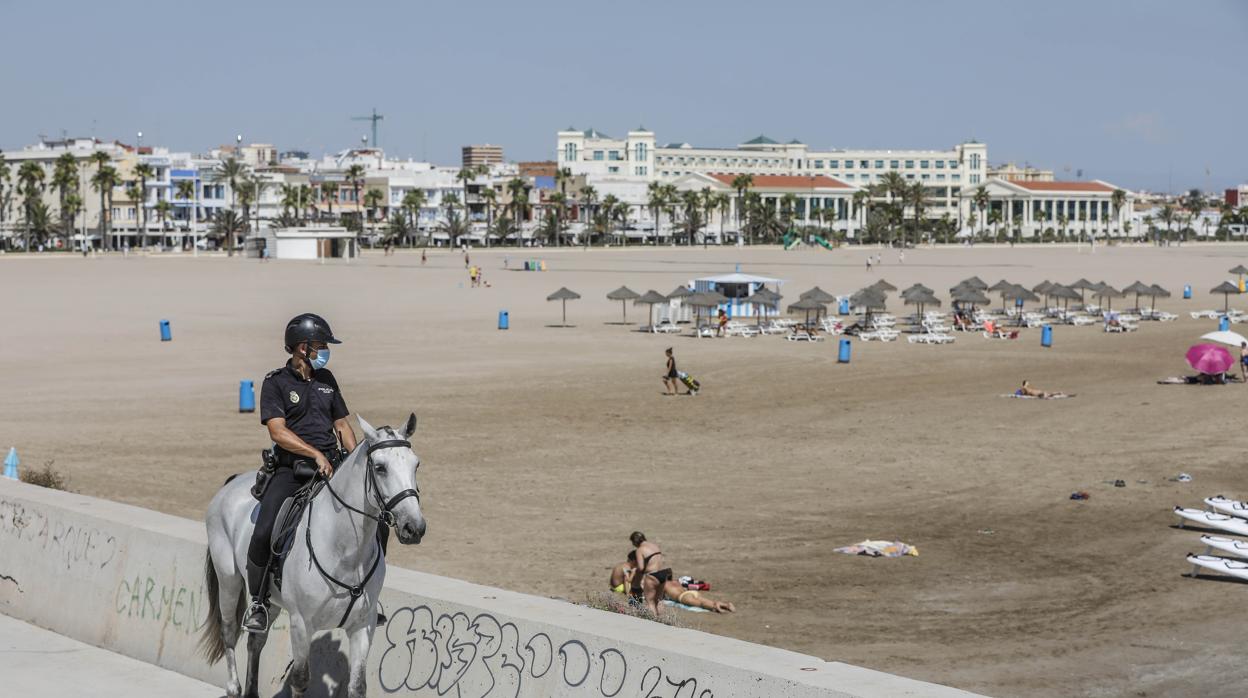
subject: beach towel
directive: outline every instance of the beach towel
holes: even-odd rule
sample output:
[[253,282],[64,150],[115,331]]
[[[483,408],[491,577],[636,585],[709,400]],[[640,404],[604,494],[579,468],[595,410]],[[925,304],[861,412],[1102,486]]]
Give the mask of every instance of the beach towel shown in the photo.
[[836,548],[835,552],[853,555],[860,555],[874,557],[892,557],[915,556],[920,555],[916,547],[899,541],[867,540],[854,545]]
[[1075,394],[1056,393],[1043,398],[1035,396],[1023,395],[1015,393],[1011,393],[1009,394],[1003,394],[999,397],[1021,399],[1061,399],[1072,398],[1076,396]]
[[663,603],[668,606],[676,607],[686,611],[697,613],[705,613],[712,612],[707,609],[694,607],[679,603],[669,599],[665,599]]

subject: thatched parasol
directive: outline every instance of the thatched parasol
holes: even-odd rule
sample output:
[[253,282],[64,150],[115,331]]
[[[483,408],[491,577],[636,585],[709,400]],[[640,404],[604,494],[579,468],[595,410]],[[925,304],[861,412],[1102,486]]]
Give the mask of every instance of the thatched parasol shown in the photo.
[[1141,295],[1149,295],[1152,291],[1151,287],[1138,280],[1121,290],[1124,294],[1131,293],[1135,293],[1135,310],[1138,312],[1140,308],[1139,300]]
[[1224,313],[1229,310],[1229,295],[1234,294],[1239,294],[1240,292],[1238,286],[1225,281],[1220,284],[1212,289],[1211,289],[1210,293],[1220,293],[1224,295]]
[[1158,297],[1167,298],[1171,296],[1171,292],[1156,284],[1150,286],[1151,291],[1150,295],[1152,299],[1152,303],[1151,310],[1155,310],[1155,302]]
[[817,320],[820,313],[826,310],[825,304],[820,302],[813,298],[802,298],[787,307],[787,312],[791,313],[796,311],[805,313],[805,323],[808,327],[810,323],[810,312],[815,311]]
[[678,299],[682,299],[687,297],[693,295],[694,291],[684,286],[679,286],[665,297],[669,300]]
[[641,295],[622,285],[621,287],[611,292],[606,295],[607,299],[614,301],[617,300],[622,302],[623,316],[623,322],[627,325],[626,306],[628,300],[637,300]]
[[813,299],[817,302],[827,304],[835,301],[836,297],[828,293],[817,286],[799,295],[799,299]]
[[649,290],[638,298],[634,300],[634,305],[638,305],[645,304],[649,306],[648,311],[648,318],[652,329],[654,324],[653,317],[653,306],[660,304],[667,303],[668,299],[657,291],[653,290]]
[[780,294],[770,290],[765,287],[760,287],[755,293],[745,299],[745,302],[756,305],[756,309],[762,309],[763,313],[756,312],[757,323],[761,326],[761,322],[766,314],[767,310],[775,310],[779,301],[782,297]]
[[566,327],[566,301],[580,299],[580,295],[564,287],[561,288],[547,297],[547,301],[561,301],[563,310],[563,320],[562,325]]
[[972,276],[962,281],[959,285],[966,285],[981,291],[989,290],[988,285],[981,279],[977,276]]
[[883,279],[881,279],[867,287],[884,292],[896,291],[897,287]]

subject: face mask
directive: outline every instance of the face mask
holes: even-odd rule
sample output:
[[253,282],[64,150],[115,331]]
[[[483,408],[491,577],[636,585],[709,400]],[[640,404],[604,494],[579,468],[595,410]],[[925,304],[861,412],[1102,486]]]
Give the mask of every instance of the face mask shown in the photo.
[[324,368],[330,360],[330,350],[327,348],[318,351],[315,357],[310,362],[310,364],[314,370],[318,370]]

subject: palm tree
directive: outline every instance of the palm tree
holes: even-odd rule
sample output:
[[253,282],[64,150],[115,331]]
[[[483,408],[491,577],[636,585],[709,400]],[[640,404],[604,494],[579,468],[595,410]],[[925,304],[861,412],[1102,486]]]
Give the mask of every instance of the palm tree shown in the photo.
[[1066,237],[1066,233],[1070,220],[1068,216],[1064,213],[1058,215],[1057,220],[1060,233],[1060,237],[1064,243]]
[[[592,220],[592,215],[593,207],[597,199],[597,191],[592,185],[586,185],[580,189],[580,197],[586,209],[586,228],[588,229]],[[588,246],[588,236],[586,244]],[[627,241],[625,237],[625,245]]]
[[1172,225],[1177,218],[1177,214],[1176,209],[1173,203],[1167,202],[1162,207],[1159,213],[1159,218],[1166,226],[1166,236],[1167,242],[1172,236]]
[[1201,216],[1206,205],[1206,199],[1202,192],[1198,189],[1191,189],[1185,196],[1181,198],[1180,204],[1189,214],[1189,221],[1188,226],[1190,227],[1192,220]]
[[370,223],[375,223],[377,211],[381,208],[386,196],[379,189],[370,189],[365,193],[364,200],[364,204],[368,212],[368,218]]
[[976,238],[974,233],[976,225],[978,222],[978,215],[973,209],[967,219],[967,223],[969,228],[972,232],[971,236],[973,241]]
[[939,221],[942,240],[943,244],[949,244],[951,241],[951,237],[956,227],[956,225],[948,212],[945,212]]
[[[563,195],[562,199],[566,202],[567,198],[566,191],[566,187],[567,181],[571,179],[572,173],[569,168],[558,168],[555,174],[555,181],[559,189],[559,193]],[[560,243],[556,235],[556,245],[558,246]],[[558,219],[556,222],[556,231],[559,226]]]
[[790,192],[783,195],[780,200],[780,209],[781,219],[787,232],[792,230],[793,223],[793,219],[796,213],[796,207],[798,200],[795,194]]
[[679,200],[683,207],[684,223],[684,233],[689,245],[693,245],[695,236],[703,224],[702,215],[701,197],[698,192],[690,190],[682,192]]
[[[235,158],[227,158],[213,173],[214,180],[228,183],[231,194],[230,210],[234,211],[239,193],[238,188],[245,178],[248,170],[245,164]],[[233,244],[233,233],[241,220],[236,214],[229,222],[230,234],[225,236],[228,240],[227,255],[232,256],[234,251]],[[219,219],[214,225],[220,223]]]
[[1087,225],[1088,215],[1085,210],[1080,210],[1077,215],[1077,220],[1081,223],[1080,238],[1081,243],[1087,234]]
[[[737,212],[738,236],[743,232],[744,209],[745,197],[753,185],[753,175],[745,174],[735,176],[731,185],[737,194]],[[751,244],[754,242],[751,238]]]
[[339,184],[334,181],[323,181],[319,184],[320,196],[327,205],[329,218],[332,220],[333,216],[333,205],[338,195]]
[[392,210],[388,222],[385,240],[390,241],[397,239],[401,241],[408,238],[412,229],[410,223],[410,215],[404,211]]
[[864,228],[867,220],[867,210],[870,200],[870,193],[865,189],[860,189],[855,191],[851,198],[852,204],[854,209],[854,213],[861,216],[861,226]]
[[0,153],[0,225],[3,224],[6,218],[11,192],[8,186],[11,175],[11,169],[9,164],[4,158],[2,153]]
[[354,164],[349,166],[345,174],[346,181],[350,184],[353,194],[353,202],[356,207],[356,212],[359,216],[362,230],[362,223],[363,217],[361,207],[360,190],[364,182],[365,170],[363,166],[359,164]]
[[72,191],[65,196],[62,204],[61,215],[62,221],[61,234],[66,240],[68,247],[74,233],[76,215],[84,210],[84,202],[82,198],[76,191]]
[[647,205],[651,210],[655,228],[655,235],[656,245],[660,235],[660,218],[662,209],[667,205],[666,192],[664,185],[656,181],[651,181],[647,188]]
[[157,214],[160,227],[162,234],[162,239],[164,232],[166,219],[172,211],[173,207],[171,203],[165,199],[161,199],[155,204],[154,208]]
[[138,230],[137,225],[139,202],[141,193],[137,184],[131,183],[126,186],[125,191],[126,196],[135,204],[135,211],[136,231],[135,233],[136,249],[139,247],[138,242]]
[[1113,211],[1114,220],[1118,219],[1120,211],[1125,204],[1127,196],[1125,191],[1116,188],[1111,195],[1111,204]]
[[704,187],[700,192],[700,203],[703,210],[703,216],[704,220],[702,238],[704,249],[708,246],[709,227],[713,211],[716,205],[715,194],[709,187]]
[[522,224],[525,214],[529,209],[529,184],[523,179],[517,177],[509,180],[506,186],[511,200],[512,215],[516,237],[516,245],[520,247],[522,240]]
[[494,224],[494,208],[496,204],[497,194],[493,186],[487,186],[481,190],[481,197],[485,203],[487,222],[485,240],[487,249],[490,245],[490,240],[491,234]]
[[[412,189],[405,194],[401,203],[401,207],[406,213],[409,219],[409,227],[411,231],[418,231],[418,225],[419,215],[426,202],[426,196],[423,190],[419,189]],[[492,193],[493,189],[485,190]]]
[[719,244],[722,245],[724,237],[724,228],[726,217],[730,213],[732,204],[732,198],[726,193],[720,192],[715,194],[713,198],[714,206],[720,212],[720,229]]
[[[111,230],[111,211],[114,188],[120,184],[120,176],[116,169],[107,163],[109,159],[108,154],[97,151],[92,157],[93,161],[97,164],[97,169],[91,180],[92,186],[100,194],[100,217],[99,224],[101,249],[115,249],[115,239],[110,247],[108,243]],[[101,155],[105,164],[99,164]]]
[[914,210],[914,220],[915,244],[917,245],[920,241],[922,228],[924,217],[928,202],[928,195],[927,188],[920,182],[916,182],[906,190],[907,195],[906,198],[909,204]]
[[979,210],[981,223],[986,223],[986,219],[983,214],[988,207],[990,202],[990,197],[984,185],[980,185],[975,191],[973,198],[974,206]]
[[[1037,222],[1037,231],[1038,233],[1042,232],[1044,228],[1044,224],[1048,221],[1049,217],[1047,211],[1042,208],[1035,211],[1033,216]],[[1035,237],[1042,239],[1039,234]]]
[[52,216],[48,207],[39,197],[26,202],[24,206],[26,215],[25,222],[27,232],[26,236],[27,252],[30,248],[32,233],[34,237],[34,243],[36,247],[46,239],[53,229]]
[[600,206],[596,208],[591,225],[587,227],[587,241],[596,232],[601,234],[604,239],[609,239],[613,231],[613,223],[619,216],[621,202],[613,194],[609,194],[603,198]]
[[216,212],[211,229],[211,234],[219,240],[224,240],[224,244],[231,255],[236,237],[246,230],[246,224],[242,218],[237,212],[231,209]]
[[187,215],[188,227],[193,227],[195,220],[195,208],[192,200],[195,196],[195,190],[194,181],[189,179],[184,179],[178,181],[175,187],[175,197],[187,203]]
[[[24,251],[29,252],[31,248],[32,220],[35,215],[34,205],[41,201],[46,173],[41,165],[34,161],[27,161],[20,166],[17,177],[18,183],[18,191],[22,196],[25,221],[25,228]],[[46,214],[46,208],[42,213]]]
[[155,177],[155,171],[148,163],[140,163],[135,167],[134,174],[139,178],[139,196],[137,201],[139,233],[137,243],[139,247],[146,247],[146,227],[147,220],[146,215],[146,184],[148,179]]
[[905,208],[910,195],[910,186],[907,180],[897,171],[890,171],[881,176],[878,187],[887,198],[888,202],[887,207],[891,224],[896,229],[903,229]]
[[994,209],[988,212],[987,223],[993,226],[993,234],[994,242],[1000,242],[1000,230],[999,226],[1002,221],[1002,215],[1000,209]]
[[74,156],[67,152],[58,157],[55,161],[51,184],[58,191],[59,201],[59,211],[61,219],[61,228],[65,231],[72,231],[72,219],[77,212],[67,205],[67,197],[76,190],[78,183],[78,163]]

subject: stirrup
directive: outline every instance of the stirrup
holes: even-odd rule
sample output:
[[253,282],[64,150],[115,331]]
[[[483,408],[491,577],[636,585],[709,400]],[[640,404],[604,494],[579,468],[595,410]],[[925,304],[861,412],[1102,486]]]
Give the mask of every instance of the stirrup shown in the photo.
[[269,627],[269,613],[267,604],[254,597],[245,614],[242,625],[243,630],[249,633],[262,635],[267,634]]

